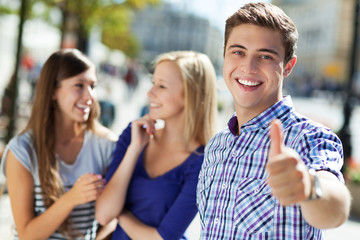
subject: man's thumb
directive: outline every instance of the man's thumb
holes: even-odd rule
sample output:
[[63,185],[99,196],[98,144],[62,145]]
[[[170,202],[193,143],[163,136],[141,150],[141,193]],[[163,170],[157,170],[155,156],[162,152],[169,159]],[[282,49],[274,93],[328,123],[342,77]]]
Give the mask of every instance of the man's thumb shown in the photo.
[[283,140],[282,125],[280,121],[281,120],[275,119],[277,120],[273,120],[270,124],[270,143],[269,158],[270,158],[281,153],[283,146]]

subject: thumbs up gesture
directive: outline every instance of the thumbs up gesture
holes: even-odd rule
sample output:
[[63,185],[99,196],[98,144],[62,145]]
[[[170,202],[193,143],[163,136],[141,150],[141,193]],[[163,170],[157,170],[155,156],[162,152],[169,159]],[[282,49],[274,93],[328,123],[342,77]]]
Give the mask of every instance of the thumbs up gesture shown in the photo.
[[268,183],[272,190],[272,195],[277,198],[282,206],[286,206],[300,202],[308,199],[311,191],[311,178],[306,166],[296,151],[290,148],[284,147],[282,125],[279,120],[274,120],[270,125],[270,138],[271,142],[268,157],[268,161],[266,169],[269,175],[268,179]]

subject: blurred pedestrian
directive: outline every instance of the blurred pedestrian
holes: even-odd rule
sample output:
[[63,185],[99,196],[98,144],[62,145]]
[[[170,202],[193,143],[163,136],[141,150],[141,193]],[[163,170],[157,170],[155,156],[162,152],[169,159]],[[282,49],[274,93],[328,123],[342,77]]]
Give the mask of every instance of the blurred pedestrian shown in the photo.
[[132,61],[131,61],[127,68],[126,73],[123,78],[124,78],[125,84],[126,82],[127,91],[125,95],[126,99],[125,99],[126,101],[130,99],[132,96],[138,84],[139,78],[138,80],[138,75],[136,71],[137,70],[135,66],[136,66],[134,62]]
[[[132,122],[123,132],[118,141],[113,161],[106,176],[107,184],[102,194],[96,203],[96,218],[101,224],[105,224],[114,218],[118,218],[119,224],[113,235],[113,239],[186,239],[183,234],[197,213],[196,200],[196,190],[198,175],[203,159],[204,146],[214,133],[216,108],[216,77],[214,69],[207,55],[190,51],[181,51],[162,54],[155,61],[155,71],[153,77],[153,86],[148,93],[150,105],[150,113],[139,119]],[[162,119],[165,123],[163,129],[155,129],[155,123],[157,119]]]
[[21,67],[25,69],[28,73],[29,72],[34,68],[36,64],[34,58],[33,58],[28,50],[26,50],[23,55],[21,59]]
[[282,89],[283,79],[290,74],[296,62],[295,53],[298,35],[296,28],[292,20],[279,8],[269,3],[250,3],[245,5],[227,19],[225,29],[224,60],[223,73],[225,81],[233,97],[235,105],[235,113],[231,118],[226,128],[211,139],[205,151],[204,163],[200,172],[197,198],[202,228],[201,239],[312,239],[325,239],[325,229],[339,226],[347,219],[350,207],[350,197],[340,170],[343,162],[342,145],[338,137],[329,129],[295,112],[290,96],[283,97]]
[[140,117],[142,117],[149,113],[150,111],[149,106],[150,105],[146,104],[142,106],[140,110]]
[[100,100],[99,103],[101,108],[101,112],[99,120],[105,127],[109,127],[113,124],[115,117],[115,105],[109,100],[103,99],[105,100]]
[[95,93],[95,88],[97,81],[95,66],[86,56],[76,49],[65,49],[54,53],[48,59],[42,69],[38,83],[31,115],[26,128],[11,140],[6,147],[1,163],[1,172],[6,175],[8,189],[15,225],[15,238],[26,239],[95,239],[98,225],[94,217],[94,201],[102,191],[104,182],[103,177],[107,168],[111,161],[116,142],[114,135],[110,130],[104,127],[96,120],[99,111]]

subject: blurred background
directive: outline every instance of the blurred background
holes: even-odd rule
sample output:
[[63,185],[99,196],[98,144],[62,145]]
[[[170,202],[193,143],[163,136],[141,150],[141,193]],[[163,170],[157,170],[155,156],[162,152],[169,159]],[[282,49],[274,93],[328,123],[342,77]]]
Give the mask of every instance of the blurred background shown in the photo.
[[[102,108],[101,122],[119,135],[129,122],[147,112],[147,101],[146,92],[152,87],[149,72],[151,61],[160,53],[176,50],[194,50],[207,54],[214,65],[218,76],[218,130],[222,129],[234,111],[232,99],[222,78],[224,20],[245,3],[258,1],[232,0],[26,0],[0,0],[0,155],[9,139],[23,128],[31,111],[33,94],[42,65],[53,52],[61,48],[77,48],[86,53],[98,68],[98,83],[97,92]],[[359,50],[359,8],[360,0],[275,0],[269,1],[283,9],[294,21],[299,31],[299,40],[297,53],[298,61],[291,75],[284,80],[285,93],[292,95],[296,110],[307,116],[326,125],[339,135],[343,143],[345,160],[343,171],[348,186],[354,198],[351,217],[344,225],[337,229],[329,231],[328,239],[358,239],[354,233],[360,233],[360,112],[359,101],[360,97]],[[0,239],[10,239],[12,220],[9,200],[6,193],[0,198]],[[4,185],[5,179],[0,177],[0,186]],[[198,227],[195,223],[193,230],[197,235]]]

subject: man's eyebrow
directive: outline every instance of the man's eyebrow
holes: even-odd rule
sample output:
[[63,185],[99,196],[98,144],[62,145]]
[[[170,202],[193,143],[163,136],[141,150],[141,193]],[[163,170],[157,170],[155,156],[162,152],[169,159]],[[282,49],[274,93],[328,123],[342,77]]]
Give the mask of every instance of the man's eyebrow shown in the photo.
[[261,52],[267,52],[273,54],[277,56],[279,56],[278,52],[272,49],[263,48],[256,51]]
[[246,47],[243,46],[239,44],[232,44],[234,45],[230,45],[228,48],[228,49],[237,48],[241,48],[246,50]]

